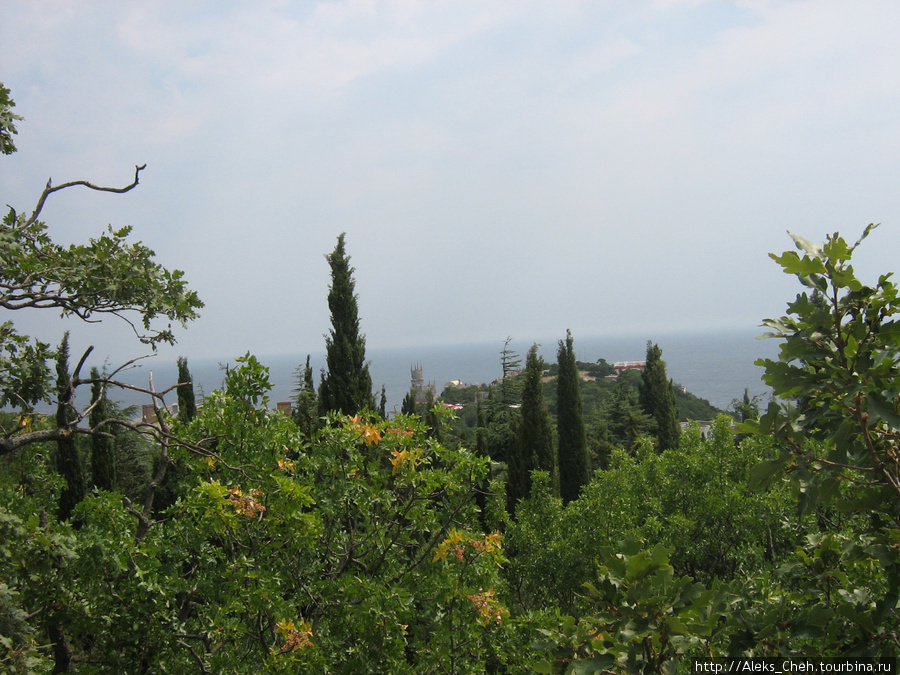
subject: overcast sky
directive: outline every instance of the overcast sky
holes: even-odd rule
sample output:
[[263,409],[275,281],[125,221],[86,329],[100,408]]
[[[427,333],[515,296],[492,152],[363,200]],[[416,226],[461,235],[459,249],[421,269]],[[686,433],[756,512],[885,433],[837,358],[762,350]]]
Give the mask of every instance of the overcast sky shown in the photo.
[[[11,89],[19,115],[18,154],[0,158],[0,203],[31,211],[48,177],[121,186],[131,181],[135,164],[147,164],[138,188],[123,196],[71,190],[53,195],[43,217],[59,241],[83,241],[111,225],[134,225],[134,236],[155,250],[161,264],[182,270],[207,307],[180,337],[175,352],[195,357],[318,352],[329,327],[327,254],[343,231],[356,274],[362,326],[371,348],[515,339],[520,343],[573,336],[754,327],[765,317],[779,315],[798,289],[766,254],[792,248],[786,229],[818,241],[837,229],[853,240],[870,221],[883,223],[860,251],[857,271],[869,278],[896,269],[900,226],[900,3],[856,1],[548,0],[253,2],[0,1],[0,80]],[[104,326],[84,335],[115,358],[141,351],[123,327]],[[55,343],[60,330],[21,312],[15,323]]]

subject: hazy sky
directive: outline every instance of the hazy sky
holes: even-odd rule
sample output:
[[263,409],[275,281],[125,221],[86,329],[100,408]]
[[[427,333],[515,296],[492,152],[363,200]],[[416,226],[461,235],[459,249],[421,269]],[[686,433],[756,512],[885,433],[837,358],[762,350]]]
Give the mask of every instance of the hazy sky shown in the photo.
[[[177,352],[191,357],[321,351],[328,327],[326,255],[344,230],[356,275],[362,325],[371,348],[517,338],[518,344],[573,335],[751,327],[782,311],[797,289],[766,254],[791,248],[788,228],[816,241],[837,229],[854,239],[868,222],[883,222],[859,253],[858,271],[868,277],[896,269],[900,235],[900,4],[895,1],[527,1],[523,0],[266,2],[104,2],[0,0],[0,80],[11,89],[20,115],[17,155],[0,158],[0,202],[30,211],[48,177],[124,186],[138,164],[147,163],[139,188],[123,196],[72,190],[54,195],[43,216],[59,241],[82,241],[112,225],[129,225],[167,267],[182,269],[205,303],[201,318],[179,333]],[[122,327],[105,326],[78,333],[115,357],[141,352]],[[59,329],[20,312],[15,323],[56,343]]]

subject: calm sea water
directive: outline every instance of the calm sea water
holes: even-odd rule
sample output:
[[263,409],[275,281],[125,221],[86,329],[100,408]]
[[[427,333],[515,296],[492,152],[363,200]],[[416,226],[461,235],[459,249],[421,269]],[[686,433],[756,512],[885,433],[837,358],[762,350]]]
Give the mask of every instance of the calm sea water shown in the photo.
[[[761,379],[762,369],[754,365],[756,358],[776,356],[778,341],[756,339],[763,329],[755,329],[711,333],[658,335],[651,338],[662,350],[669,377],[692,393],[724,410],[748,388],[751,395],[769,393]],[[438,393],[447,381],[458,380],[471,384],[491,382],[501,375],[500,353],[503,348],[503,339],[492,342],[443,346],[390,349],[368,349],[367,354],[377,398],[383,385],[386,391],[388,411],[397,410],[410,385],[410,368],[415,365],[422,366],[425,383],[433,383]],[[602,358],[609,362],[645,359],[647,335],[576,338],[574,344],[578,361],[591,362]],[[305,364],[306,354],[269,356],[256,355],[269,370],[273,388],[270,395],[270,406],[291,399],[296,388],[296,369]],[[233,358],[190,359],[189,366],[198,396],[222,385],[225,363],[234,364]],[[146,386],[147,371],[152,369],[157,390],[161,390],[177,381],[176,364],[157,361],[127,373],[128,383]],[[556,361],[557,340],[549,340],[541,344],[539,351],[548,363]],[[317,388],[324,359],[324,346],[322,352],[310,354]],[[123,391],[117,398],[128,405],[146,402],[138,395]],[[509,347],[524,357],[532,342],[513,340]]]

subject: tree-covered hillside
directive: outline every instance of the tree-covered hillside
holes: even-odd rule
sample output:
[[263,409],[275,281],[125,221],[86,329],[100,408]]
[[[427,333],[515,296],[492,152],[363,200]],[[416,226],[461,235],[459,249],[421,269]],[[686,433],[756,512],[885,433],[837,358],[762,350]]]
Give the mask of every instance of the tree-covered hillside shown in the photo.
[[[719,414],[706,436],[694,422],[673,436],[665,426],[675,404],[660,352],[650,373],[587,381],[575,374],[604,364],[576,364],[571,334],[559,340],[559,375],[542,382],[543,365],[533,349],[524,362],[505,344],[503,381],[466,408],[463,424],[443,405],[389,419],[373,409],[350,267],[342,263],[332,269],[334,356],[317,393],[309,367],[301,368],[294,416],[269,408],[269,369],[250,353],[238,358],[222,386],[191,406],[188,363],[182,362],[177,382],[150,382],[144,392],[150,407],[141,418],[115,404],[118,367],[83,372],[88,354],[70,354],[66,335],[25,337],[14,329],[15,313],[49,308],[85,320],[119,315],[149,344],[176,339],[168,322],[193,320],[202,304],[179,273],[165,268],[123,228],[71,247],[56,244],[54,227],[38,220],[43,204],[57,190],[83,187],[123,193],[138,184],[103,189],[82,180],[44,189],[30,218],[11,208],[0,227],[0,391],[0,671],[13,673],[236,674],[280,673],[561,674],[690,672],[693,657],[900,657],[900,331],[898,294],[889,274],[864,282],[850,265],[857,247],[835,233],[820,246],[794,236],[797,249],[772,258],[801,284],[784,317],[765,321],[782,346],[780,358],[761,363],[775,395],[762,415],[746,400],[740,420]],[[351,410],[337,408],[336,382],[354,382]],[[0,86],[0,117],[11,122],[12,101]],[[16,127],[5,123],[0,134],[5,153]],[[332,260],[348,261],[342,236]],[[54,409],[52,416],[34,411],[40,400]],[[165,406],[175,397],[183,402],[177,415]]]

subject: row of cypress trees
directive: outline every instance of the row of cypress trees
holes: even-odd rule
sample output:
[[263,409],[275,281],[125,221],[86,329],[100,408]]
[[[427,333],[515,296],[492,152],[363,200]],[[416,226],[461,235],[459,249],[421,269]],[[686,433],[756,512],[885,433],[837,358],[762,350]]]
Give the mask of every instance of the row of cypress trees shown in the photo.
[[533,345],[528,352],[522,377],[522,390],[520,414],[517,423],[510,427],[510,441],[507,456],[508,473],[507,488],[507,508],[514,514],[516,502],[527,497],[531,490],[531,471],[537,470],[547,472],[554,491],[567,503],[577,498],[583,486],[590,480],[591,472],[583,416],[583,407],[571,332],[567,331],[566,340],[560,340],[557,354],[559,370],[557,382],[558,392],[557,440],[555,448],[549,412],[545,403],[542,378],[546,363],[538,354],[538,345]]
[[[544,401],[544,388],[541,380],[545,365],[534,344],[528,352],[522,377],[520,415],[505,423],[508,435],[504,458],[508,465],[507,506],[510,513],[514,513],[516,503],[531,493],[531,470],[547,471],[554,490],[566,504],[577,499],[582,489],[591,479],[592,467],[586,439],[580,381],[571,332],[567,331],[566,339],[559,341],[557,356],[558,369],[557,388],[557,439],[555,453],[550,416]],[[679,446],[680,428],[673,384],[667,377],[661,350],[658,345],[648,342],[645,366],[642,370],[639,391],[639,404],[651,421],[659,452]]]

